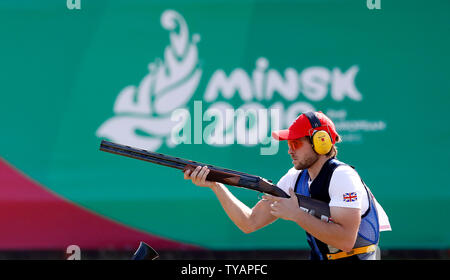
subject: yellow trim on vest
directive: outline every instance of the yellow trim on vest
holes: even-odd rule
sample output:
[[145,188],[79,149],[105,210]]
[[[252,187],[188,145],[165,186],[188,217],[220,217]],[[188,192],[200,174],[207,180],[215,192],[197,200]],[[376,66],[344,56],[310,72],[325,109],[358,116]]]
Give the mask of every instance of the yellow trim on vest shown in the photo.
[[349,257],[354,255],[372,252],[376,251],[377,245],[370,245],[363,247],[355,248],[348,252],[341,252],[333,254],[327,254],[328,261],[329,260],[334,260],[342,258]]

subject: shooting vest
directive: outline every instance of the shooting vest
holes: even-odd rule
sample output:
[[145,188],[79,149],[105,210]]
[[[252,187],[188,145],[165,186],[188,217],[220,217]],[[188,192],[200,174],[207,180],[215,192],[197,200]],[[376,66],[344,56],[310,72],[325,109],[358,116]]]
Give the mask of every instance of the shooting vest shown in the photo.
[[[328,245],[315,238],[306,232],[308,244],[311,246],[311,260],[329,260],[346,258],[344,260],[357,259],[364,259],[376,253],[377,246],[379,239],[379,224],[377,210],[371,193],[365,183],[361,180],[366,190],[369,201],[369,206],[367,210],[361,217],[361,221],[356,241],[352,251],[348,253]],[[332,174],[339,165],[347,165],[333,158],[331,158],[325,163],[317,176],[308,188],[309,175],[307,170],[302,170],[297,179],[296,186],[294,191],[299,194],[303,195],[329,203],[331,199],[329,195],[329,186]]]

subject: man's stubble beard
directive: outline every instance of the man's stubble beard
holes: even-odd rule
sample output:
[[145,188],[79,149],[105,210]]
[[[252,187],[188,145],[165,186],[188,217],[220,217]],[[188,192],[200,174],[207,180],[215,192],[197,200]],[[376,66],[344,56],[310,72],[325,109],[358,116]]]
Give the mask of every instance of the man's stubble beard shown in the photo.
[[315,153],[312,154],[304,158],[302,162],[299,162],[299,160],[296,160],[296,164],[294,166],[295,169],[298,170],[303,170],[307,169],[313,165],[319,159],[319,155]]

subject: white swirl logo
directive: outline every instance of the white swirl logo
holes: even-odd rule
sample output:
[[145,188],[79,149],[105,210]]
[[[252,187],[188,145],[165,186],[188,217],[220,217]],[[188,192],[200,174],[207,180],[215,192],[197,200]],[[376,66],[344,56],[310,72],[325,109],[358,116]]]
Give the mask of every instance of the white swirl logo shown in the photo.
[[196,33],[190,38],[187,25],[183,17],[174,10],[166,10],[161,17],[161,26],[170,32],[170,44],[165,48],[163,61],[157,59],[149,65],[149,73],[142,80],[138,87],[132,86],[125,87],[119,94],[114,105],[115,116],[109,119],[100,126],[96,133],[97,137],[106,137],[116,142],[149,150],[157,150],[165,140],[168,146],[176,145],[171,141],[170,133],[172,129],[177,123],[171,120],[171,112],[176,109],[184,108],[195,92],[201,77],[202,72],[198,64],[198,53],[197,46],[200,36]]

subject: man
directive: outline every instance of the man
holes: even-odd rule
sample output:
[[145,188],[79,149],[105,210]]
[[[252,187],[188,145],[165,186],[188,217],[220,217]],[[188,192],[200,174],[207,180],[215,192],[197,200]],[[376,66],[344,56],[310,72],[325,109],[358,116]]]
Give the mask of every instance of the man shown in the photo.
[[[335,158],[337,154],[336,144],[340,139],[333,122],[321,112],[310,112],[300,115],[288,129],[271,133],[274,138],[281,141],[288,140],[288,152],[292,159],[293,166],[279,181],[276,185],[289,194],[291,198],[282,198],[266,195],[251,209],[238,200],[223,184],[204,180],[209,172],[208,167],[198,167],[191,173],[188,169],[185,173],[184,178],[189,179],[196,185],[210,188],[214,191],[226,213],[235,224],[245,233],[251,233],[273,222],[278,218],[293,221],[306,231],[308,242],[311,248],[311,259],[324,260],[342,260],[379,259],[378,243],[380,230],[390,230],[390,226],[386,215],[358,174],[352,167],[339,161]],[[329,203],[332,222],[325,222],[303,211],[299,206],[295,193],[305,195]]]

